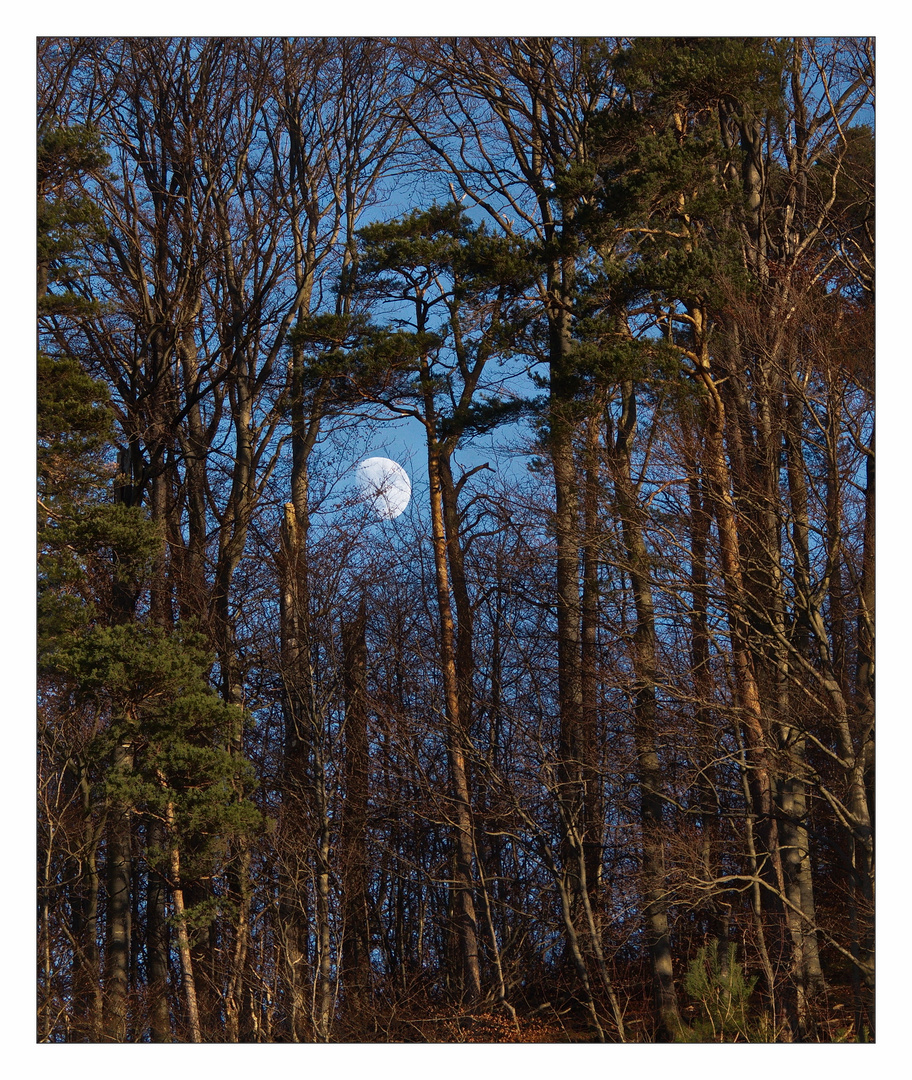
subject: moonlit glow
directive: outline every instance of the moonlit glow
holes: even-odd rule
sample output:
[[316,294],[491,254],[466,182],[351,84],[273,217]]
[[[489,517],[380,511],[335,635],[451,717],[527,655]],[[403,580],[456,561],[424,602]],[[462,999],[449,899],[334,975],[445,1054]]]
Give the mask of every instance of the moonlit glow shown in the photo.
[[396,518],[405,510],[410,500],[411,488],[408,476],[403,468],[397,463],[385,457],[371,457],[360,462],[356,469],[356,482],[363,500],[369,503],[371,508],[378,518],[386,520]]

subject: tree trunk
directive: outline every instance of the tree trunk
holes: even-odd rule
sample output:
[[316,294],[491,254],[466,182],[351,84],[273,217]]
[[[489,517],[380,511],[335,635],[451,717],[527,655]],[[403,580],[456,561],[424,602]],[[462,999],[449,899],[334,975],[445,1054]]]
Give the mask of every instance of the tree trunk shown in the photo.
[[[131,931],[131,869],[132,823],[130,802],[120,797],[114,797],[109,808],[106,852],[107,874],[107,891],[104,1035],[107,1042],[126,1042],[127,1034]],[[132,741],[121,741],[115,747],[112,765],[112,775],[115,781],[126,781],[133,769],[134,748]]]
[[574,436],[572,379],[567,369],[570,346],[569,315],[562,313],[549,317],[551,340],[551,380],[549,449],[554,476],[556,552],[556,615],[558,678],[559,744],[558,796],[564,828],[562,859],[571,877],[571,909],[574,920],[582,927],[580,856],[576,843],[585,844],[594,825],[586,820],[585,778],[587,771],[585,765],[595,748],[587,744],[583,713],[582,644],[582,611],[580,589],[580,521],[579,485],[574,455]]
[[[171,1033],[169,999],[169,957],[170,945],[166,909],[166,881],[159,869],[150,864],[147,875],[147,934],[148,968],[147,991],[150,1008],[150,1036],[152,1043],[171,1043]],[[159,851],[165,850],[165,839],[161,823],[153,820],[149,825],[148,845]]]
[[599,678],[598,671],[599,575],[601,524],[598,507],[600,487],[598,451],[601,413],[595,408],[586,421],[585,468],[583,511],[584,524],[583,549],[583,582],[581,612],[581,741],[585,751],[582,764],[584,789],[584,816],[586,831],[583,842],[588,908],[592,914],[600,952],[600,890],[602,863],[602,823],[604,819],[601,770],[599,760]]
[[309,924],[307,914],[307,867],[305,857],[305,838],[308,834],[306,795],[308,780],[309,739],[305,712],[309,671],[301,671],[306,659],[306,598],[301,595],[305,588],[301,532],[294,504],[287,503],[282,528],[282,570],[280,602],[280,629],[284,688],[283,701],[285,727],[282,789],[284,840],[279,904],[285,973],[288,1038],[296,1042],[303,1038],[306,1009],[306,970]]
[[655,620],[649,565],[649,555],[641,525],[642,513],[639,507],[631,473],[632,441],[636,425],[636,404],[633,383],[624,383],[622,410],[613,444],[609,450],[614,480],[617,516],[620,521],[636,615],[634,634],[634,738],[636,749],[643,853],[642,876],[648,944],[652,964],[655,1008],[660,1040],[673,1041],[681,1024],[674,981],[667,911],[663,821],[662,772],[657,751],[657,718],[656,685],[658,673]]
[[[710,668],[710,645],[707,553],[710,521],[704,503],[699,462],[692,440],[685,434],[687,446],[690,542],[691,546],[690,580],[691,596],[690,631],[694,718],[697,730],[697,794],[700,817],[702,870],[706,881],[711,881],[719,875],[720,830],[721,805],[716,763],[718,756],[717,741],[718,737],[712,707],[712,676]],[[730,904],[719,895],[709,897],[708,931],[719,943],[723,955],[727,955]]]
[[[175,817],[173,803],[168,801],[166,805],[166,819],[169,866],[182,977],[190,1035],[189,1042],[202,1043],[202,1039],[196,989],[183,890],[181,882],[180,853],[176,835]],[[160,781],[164,787],[165,781],[160,775]]]
[[447,733],[447,749],[453,786],[453,800],[455,823],[455,867],[456,919],[462,962],[462,993],[469,1002],[476,1001],[482,996],[477,923],[474,903],[473,870],[475,843],[465,752],[468,735],[461,727],[458,682],[455,660],[455,627],[452,614],[443,507],[439,449],[434,431],[433,401],[427,400],[426,406],[431,515],[440,632],[441,664],[443,676]]
[[85,761],[80,755],[73,764],[76,786],[81,804],[82,818],[86,834],[86,840],[80,860],[73,859],[73,876],[78,879],[71,892],[72,921],[71,926],[74,948],[72,968],[74,1006],[74,1019],[79,1028],[79,1037],[94,1042],[101,1041],[103,1026],[103,984],[98,945],[99,898],[101,883],[98,867],[98,848],[104,832],[104,823],[93,819],[92,793]]
[[[701,353],[695,356],[701,381],[708,394],[705,454],[705,466],[718,531],[720,555],[735,679],[735,689],[745,730],[751,787],[764,847],[770,863],[776,888],[783,892],[783,879],[769,757],[769,739],[749,644],[749,629],[746,605],[747,600],[738,537],[737,521],[725,451],[725,407],[712,374],[708,350],[704,342]],[[698,322],[703,323],[702,313],[695,312]]]
[[[786,911],[793,943],[793,979],[798,999],[798,1034],[802,1038],[809,1034],[806,1001],[824,988],[816,930],[816,921],[807,820],[807,771],[805,725],[797,716],[792,723],[793,690],[789,682],[783,692],[781,741],[787,766],[787,774],[780,786],[781,828],[788,907]],[[801,447],[801,394],[791,394],[786,407],[785,451],[792,521],[792,549],[797,598],[792,639],[795,650],[802,656],[809,656],[811,624],[807,608],[811,593],[808,503],[805,464]],[[828,516],[829,547],[832,552],[834,522]],[[782,662],[788,667],[791,659],[784,653]],[[831,483],[828,487],[828,503],[832,500]]]
[[343,913],[344,931],[342,946],[342,980],[347,1012],[357,1025],[363,1024],[369,1015],[371,998],[370,923],[370,871],[367,835],[369,804],[370,753],[368,733],[366,612],[363,599],[358,613],[352,621],[343,625],[345,720],[345,792],[340,843],[342,852],[344,909]]

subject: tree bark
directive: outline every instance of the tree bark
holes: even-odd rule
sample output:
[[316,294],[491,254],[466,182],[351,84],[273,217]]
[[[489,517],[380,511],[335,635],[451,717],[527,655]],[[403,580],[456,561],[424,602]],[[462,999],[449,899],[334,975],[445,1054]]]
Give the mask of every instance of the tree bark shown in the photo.
[[[720,555],[735,679],[735,688],[745,730],[750,772],[750,784],[765,851],[776,883],[781,893],[784,884],[775,815],[769,753],[769,737],[765,721],[749,643],[749,630],[746,606],[747,599],[738,536],[737,520],[725,450],[725,407],[712,373],[709,352],[704,340],[700,354],[695,354],[699,378],[707,392],[707,410],[705,464],[718,531]],[[695,309],[694,314],[702,331],[705,327],[705,314]]]
[[[169,866],[182,977],[190,1036],[189,1041],[201,1044],[202,1038],[194,972],[181,877],[180,852],[176,835],[176,823],[173,803],[169,800],[166,804],[166,823]],[[160,782],[165,786],[165,779],[160,776]]]
[[280,630],[282,654],[284,733],[282,789],[283,823],[286,833],[283,849],[283,865],[280,877],[280,917],[287,999],[285,1005],[289,1040],[296,1042],[303,1038],[306,1009],[306,965],[310,930],[307,912],[307,869],[305,859],[305,839],[308,835],[306,793],[308,785],[309,738],[306,711],[308,671],[302,670],[307,658],[306,633],[307,607],[302,549],[304,542],[295,505],[289,502],[285,507],[282,529],[282,574],[280,584]]
[[[111,800],[109,809],[106,852],[107,874],[107,887],[104,1036],[108,1042],[126,1042],[128,1026],[128,1000],[131,933],[132,808],[128,800],[118,797]],[[115,780],[126,781],[133,767],[134,748],[132,741],[121,741],[115,747],[112,765],[112,774]]]
[[653,973],[655,1011],[660,1040],[673,1041],[680,1030],[681,1022],[674,980],[666,897],[667,888],[664,847],[662,772],[657,749],[658,734],[656,633],[648,550],[642,528],[642,517],[631,473],[632,441],[636,427],[636,403],[634,385],[628,382],[622,386],[622,410],[613,443],[609,447],[616,501],[616,515],[620,522],[626,556],[625,569],[630,579],[636,615],[634,634],[634,740],[636,748],[643,853],[641,874],[645,903],[644,918]]
[[342,980],[347,1012],[356,1024],[362,1025],[369,1016],[372,988],[371,983],[370,868],[367,842],[369,806],[370,753],[368,733],[366,612],[363,598],[357,615],[343,626],[345,721],[345,794],[340,841],[342,852],[344,909],[343,913],[344,933],[342,944]]
[[[444,694],[447,736],[447,750],[453,787],[453,806],[455,822],[455,872],[454,877],[457,929],[462,961],[462,993],[469,1002],[477,1001],[482,995],[477,922],[475,910],[473,864],[475,851],[474,830],[466,758],[468,734],[462,727],[456,664],[455,626],[452,613],[441,478],[440,451],[435,432],[436,418],[430,390],[425,393],[425,408],[432,531]],[[422,360],[423,375],[427,385],[426,360]]]
[[[148,869],[146,890],[147,922],[148,978],[147,992],[150,1004],[150,1039],[157,1044],[171,1042],[171,1032],[169,998],[169,955],[170,947],[168,927],[166,919],[166,879],[156,866],[150,865]],[[152,821],[149,825],[148,847],[161,851],[165,850],[165,836],[160,822]]]

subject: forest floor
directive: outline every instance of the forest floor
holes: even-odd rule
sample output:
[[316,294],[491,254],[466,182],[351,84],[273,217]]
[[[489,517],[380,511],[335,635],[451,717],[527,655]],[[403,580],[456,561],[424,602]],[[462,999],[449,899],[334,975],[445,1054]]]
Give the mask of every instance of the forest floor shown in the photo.
[[[355,1042],[494,1044],[507,1043],[547,1043],[570,1044],[599,1042],[587,1015],[576,1010],[541,1006],[530,1014],[513,1016],[503,1007],[468,1012],[457,1007],[438,1007],[428,1009],[376,1018],[372,1031],[350,1039]],[[822,1043],[849,1043],[869,1041],[867,1025],[859,1036],[854,1017],[853,991],[850,984],[830,986],[825,994],[811,1005],[812,1032],[807,1041]],[[771,1026],[763,1002],[758,1001],[756,1014],[749,1017],[750,1032],[742,1036],[702,1039],[695,1036],[692,1041],[735,1042],[793,1042],[785,1025]],[[624,1012],[625,1043],[651,1043],[655,1041],[654,1027],[650,1009],[644,1005],[639,1009],[629,1000]],[[699,1006],[682,1002],[682,1018],[689,1027],[699,1019]],[[614,1028],[605,1022],[604,1035],[607,1042],[620,1041]]]

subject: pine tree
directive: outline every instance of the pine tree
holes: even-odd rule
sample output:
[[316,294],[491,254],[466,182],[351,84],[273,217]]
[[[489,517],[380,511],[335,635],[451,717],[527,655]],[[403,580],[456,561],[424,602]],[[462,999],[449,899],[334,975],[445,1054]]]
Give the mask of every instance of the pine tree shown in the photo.
[[[65,857],[52,841],[53,825],[68,826],[69,818],[48,824],[42,886],[43,931],[48,932],[54,908],[69,905],[76,950],[74,1029],[78,1036],[124,1041],[130,1034],[127,1000],[131,945],[132,834],[137,821],[158,825],[165,842],[160,851],[146,844],[145,859],[168,883],[174,900],[191,1039],[200,1042],[200,1024],[194,1003],[187,928],[194,912],[184,912],[180,873],[195,872],[226,856],[229,840],[257,828],[258,814],[244,796],[254,783],[248,763],[231,753],[231,735],[239,726],[238,707],[225,704],[208,684],[211,662],[201,638],[185,627],[155,627],[143,609],[151,568],[162,540],[143,506],[127,506],[118,496],[110,400],[105,386],[87,375],[77,359],[38,356],[38,655],[42,707],[40,740],[42,777],[72,802],[84,796],[78,843]],[[80,236],[74,224],[98,223],[97,211],[83,197],[65,198],[81,171],[104,159],[93,136],[57,131],[43,138],[40,156],[45,212],[39,215],[39,253],[60,281],[72,281],[71,259],[78,255]],[[90,988],[100,980],[97,850],[102,833],[97,806],[106,824],[107,903],[104,1016]],[[43,311],[70,318],[86,304],[45,292]],[[51,1008],[48,970],[47,1016]]]

